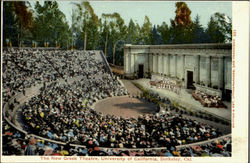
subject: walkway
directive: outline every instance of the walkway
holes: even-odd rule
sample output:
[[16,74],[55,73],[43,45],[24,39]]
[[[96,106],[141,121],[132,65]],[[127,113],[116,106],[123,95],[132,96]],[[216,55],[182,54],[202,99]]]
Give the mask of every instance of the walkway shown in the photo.
[[139,93],[137,92],[141,93],[140,89],[137,88],[131,81],[132,80],[128,80],[122,79],[121,80],[128,91],[129,94],[136,95]]
[[169,91],[165,89],[157,89],[155,86],[151,87],[150,82],[149,84],[150,79],[144,79],[144,78],[142,79],[134,80],[134,82],[138,83],[148,90],[151,90],[158,93],[159,95],[164,97],[168,97],[170,100],[175,101],[184,106],[188,109],[197,110],[197,111],[202,110],[200,111],[208,112],[214,115],[219,116],[231,121],[231,104],[228,102],[224,102],[227,106],[227,108],[210,108],[202,106],[201,103],[195,100],[190,93],[187,92],[186,89],[182,89],[179,95],[173,92]]

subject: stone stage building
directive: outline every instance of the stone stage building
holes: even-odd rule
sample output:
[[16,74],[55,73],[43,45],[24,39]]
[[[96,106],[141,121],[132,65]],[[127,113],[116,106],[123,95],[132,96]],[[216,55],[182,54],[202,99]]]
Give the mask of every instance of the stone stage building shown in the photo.
[[190,44],[168,45],[132,45],[128,44],[124,46],[124,73],[125,77],[130,78],[142,78],[149,77],[155,74],[159,75],[164,76],[173,80],[180,81],[182,84],[183,88],[194,88],[194,87],[205,90],[210,93],[208,94],[218,93],[225,98],[230,99],[231,93],[231,76],[232,54],[232,48],[231,44]]

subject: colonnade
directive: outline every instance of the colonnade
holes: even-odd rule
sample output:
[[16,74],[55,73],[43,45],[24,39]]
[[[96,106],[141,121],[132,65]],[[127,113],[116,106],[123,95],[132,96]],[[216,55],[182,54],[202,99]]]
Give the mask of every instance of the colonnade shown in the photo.
[[[147,53],[144,55],[148,55],[152,57],[146,57],[149,68],[144,70],[145,72],[150,71],[155,74],[160,74],[186,81],[187,79],[187,71],[192,71],[194,76],[193,75],[193,80],[196,84],[201,82],[200,78],[201,76],[200,71],[201,73],[201,64],[205,64],[200,62],[202,56],[205,58],[205,62],[206,80],[203,80],[205,85],[207,86],[211,86],[212,82],[211,75],[212,62],[212,58],[214,58],[218,60],[218,86],[219,88],[223,88],[224,82],[224,65],[223,56],[200,55],[182,54],[177,54],[151,53]],[[132,74],[136,75],[138,68],[135,66],[139,66],[137,64],[136,53],[126,53],[124,58],[125,62],[125,70],[127,74]],[[194,62],[193,69],[190,70],[186,64],[186,57],[187,57],[189,56],[193,57]],[[180,57],[180,61],[178,61],[178,57]]]
[[[153,67],[152,72],[158,74],[160,74],[168,76],[175,78],[183,79],[185,80],[187,74],[186,74],[189,69],[188,68],[185,64],[186,60],[185,61],[186,56],[190,56],[194,57],[195,64],[194,65],[194,70],[190,70],[194,72],[194,82],[196,83],[201,83],[200,76],[201,67],[200,69],[201,63],[201,57],[205,57],[206,63],[205,68],[206,66],[206,79],[204,84],[207,86],[211,86],[212,82],[211,77],[212,66],[211,68],[212,62],[212,58],[218,59],[218,86],[219,88],[223,88],[224,80],[224,57],[222,56],[213,56],[213,57],[209,55],[196,55],[174,54],[156,54],[152,53],[153,59]],[[179,65],[177,59],[179,55],[181,58]],[[173,60],[175,62],[173,63],[174,67],[170,65]],[[171,60],[171,56],[174,58]],[[175,73],[171,73],[171,71],[173,72]],[[182,75],[178,75],[178,73],[180,74]],[[162,63],[160,64],[157,63]]]

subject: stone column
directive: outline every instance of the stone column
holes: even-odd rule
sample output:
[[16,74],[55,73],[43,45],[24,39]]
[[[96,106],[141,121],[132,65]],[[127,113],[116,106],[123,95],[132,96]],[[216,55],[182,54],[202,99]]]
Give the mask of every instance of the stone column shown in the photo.
[[[137,54],[133,54],[134,60],[134,73],[136,73],[137,73],[138,67],[137,63],[137,59],[138,55]],[[144,66],[144,68],[145,68],[145,67]],[[136,75],[137,75],[138,74],[136,74]]]
[[150,72],[153,72],[153,54],[152,53],[148,54],[150,55],[149,59],[151,60],[149,60],[150,66]]
[[131,62],[130,59],[130,53],[127,53],[127,73],[130,74],[131,65],[130,62]]
[[174,57],[174,61],[175,67],[174,65],[175,68],[174,73],[174,77],[177,78],[177,54],[175,54]]
[[162,58],[162,63],[161,66],[162,64],[161,70],[163,76],[165,73],[165,55],[163,54],[161,54]]
[[131,53],[131,73],[134,73],[135,72],[134,59],[134,54]]
[[125,75],[128,71],[128,67],[127,60],[127,53],[125,53],[124,56],[124,64],[125,70],[124,68]]
[[154,62],[155,60],[153,52],[151,55],[152,55],[152,71],[154,74],[154,65],[156,64]]
[[167,54],[167,75],[170,76],[170,54]]
[[156,54],[153,54],[153,72],[156,73],[157,72],[156,70],[157,66],[156,68],[157,64],[157,58]]
[[182,77],[184,80],[185,82],[185,55],[182,55]]
[[[197,55],[196,58],[196,72],[195,83],[198,84],[196,83],[200,82],[200,55]],[[210,65],[211,65],[211,64],[210,63]]]
[[168,57],[167,59],[168,55],[164,54],[164,74],[167,75],[168,73],[167,74],[168,66],[168,61],[167,63],[168,59]]
[[158,56],[159,55],[155,54],[155,73],[158,73]]
[[219,56],[218,59],[218,87],[219,89],[223,89],[224,85],[224,60],[223,56]]
[[158,52],[157,57],[158,55],[158,60],[157,64],[158,70],[157,71],[159,75],[161,72],[161,56]]
[[209,85],[211,86],[211,56],[206,56],[206,66],[207,72],[206,77],[207,75],[207,81],[206,86],[210,86]]

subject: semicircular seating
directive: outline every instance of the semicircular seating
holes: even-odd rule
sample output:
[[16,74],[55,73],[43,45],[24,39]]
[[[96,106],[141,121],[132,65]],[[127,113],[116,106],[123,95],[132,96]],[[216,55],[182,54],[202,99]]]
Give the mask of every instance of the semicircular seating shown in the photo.
[[[180,115],[171,115],[171,119],[168,114],[140,116],[138,119],[132,118],[127,119],[110,115],[105,116],[92,109],[92,104],[97,101],[112,96],[122,96],[128,94],[126,90],[115,77],[111,77],[97,52],[93,51],[62,51],[58,50],[52,51],[25,49],[18,50],[12,49],[8,51],[4,51],[3,89],[4,103],[7,103],[9,99],[18,93],[22,93],[26,95],[25,88],[34,86],[38,84],[42,84],[40,91],[37,95],[33,97],[22,106],[23,121],[28,127],[28,132],[47,138],[67,143],[72,143],[86,146],[86,149],[93,149],[98,146],[103,149],[114,148],[130,148],[134,149],[141,148],[153,148],[164,147],[171,151],[176,151],[175,146],[203,141],[221,136],[221,134],[218,130],[208,125],[187,118]],[[63,81],[58,79],[64,79]]]

